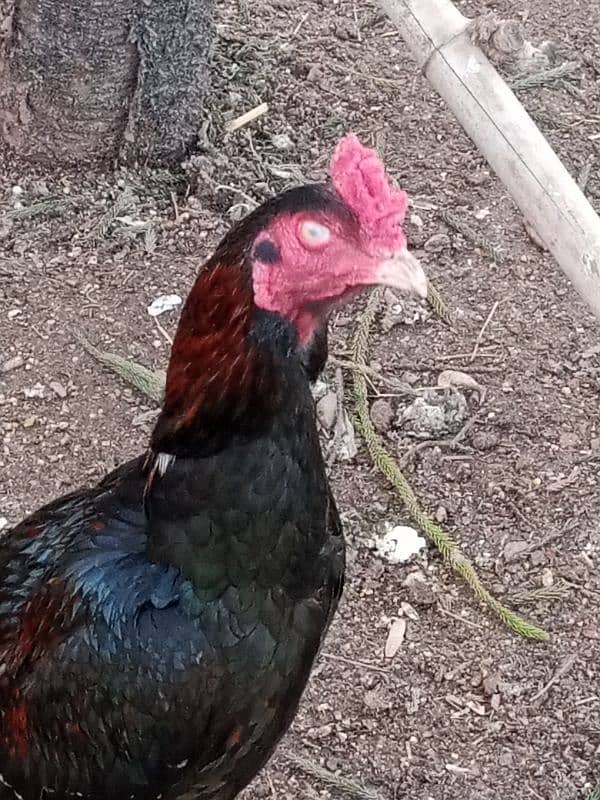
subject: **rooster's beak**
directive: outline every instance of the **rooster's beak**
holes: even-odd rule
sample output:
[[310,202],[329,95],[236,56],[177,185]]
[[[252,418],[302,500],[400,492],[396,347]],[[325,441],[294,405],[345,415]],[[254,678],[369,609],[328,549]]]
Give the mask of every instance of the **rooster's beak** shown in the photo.
[[428,284],[426,276],[419,261],[405,248],[380,263],[375,274],[375,283],[406,292],[415,294],[423,298],[427,298],[427,288]]

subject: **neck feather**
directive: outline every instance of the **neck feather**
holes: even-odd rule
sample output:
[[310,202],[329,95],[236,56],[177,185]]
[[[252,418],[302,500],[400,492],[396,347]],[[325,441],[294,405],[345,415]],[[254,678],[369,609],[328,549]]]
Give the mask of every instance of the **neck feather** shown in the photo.
[[167,375],[164,406],[152,436],[152,450],[179,455],[191,455],[211,442],[215,445],[220,436],[235,431],[243,432],[258,426],[277,402],[277,390],[272,353],[251,335],[256,312],[248,273],[238,264],[209,263],[197,279],[185,305],[173,344]]

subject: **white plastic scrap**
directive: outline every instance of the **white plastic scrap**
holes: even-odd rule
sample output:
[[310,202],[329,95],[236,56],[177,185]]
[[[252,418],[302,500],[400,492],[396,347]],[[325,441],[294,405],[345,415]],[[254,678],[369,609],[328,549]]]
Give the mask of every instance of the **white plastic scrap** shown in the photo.
[[376,541],[376,549],[379,555],[390,563],[402,563],[407,561],[426,547],[426,542],[424,538],[420,536],[414,528],[407,526],[392,526],[388,524],[386,533]]
[[182,303],[182,298],[177,295],[174,294],[170,295],[162,295],[155,299],[147,309],[149,316],[156,317],[166,312],[174,309]]

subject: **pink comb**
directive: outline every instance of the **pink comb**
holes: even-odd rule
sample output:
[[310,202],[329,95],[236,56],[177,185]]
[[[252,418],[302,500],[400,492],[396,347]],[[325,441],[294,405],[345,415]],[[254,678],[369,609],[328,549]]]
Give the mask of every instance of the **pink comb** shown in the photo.
[[394,189],[390,184],[383,164],[375,150],[364,147],[357,137],[352,134],[344,137],[337,145],[331,163],[331,174],[335,190],[343,201],[357,216],[365,239],[370,249],[396,251],[406,246],[406,240],[401,225],[404,219],[409,198],[405,192]]

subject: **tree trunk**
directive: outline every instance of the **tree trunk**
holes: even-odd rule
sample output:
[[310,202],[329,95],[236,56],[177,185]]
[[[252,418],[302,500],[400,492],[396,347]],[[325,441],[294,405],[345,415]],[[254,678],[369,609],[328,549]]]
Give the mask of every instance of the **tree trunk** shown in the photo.
[[212,32],[211,13],[213,0],[0,0],[0,136],[18,156],[37,163],[62,164],[100,162],[120,157],[157,162],[179,158],[193,145],[199,129],[208,71],[208,59]]

